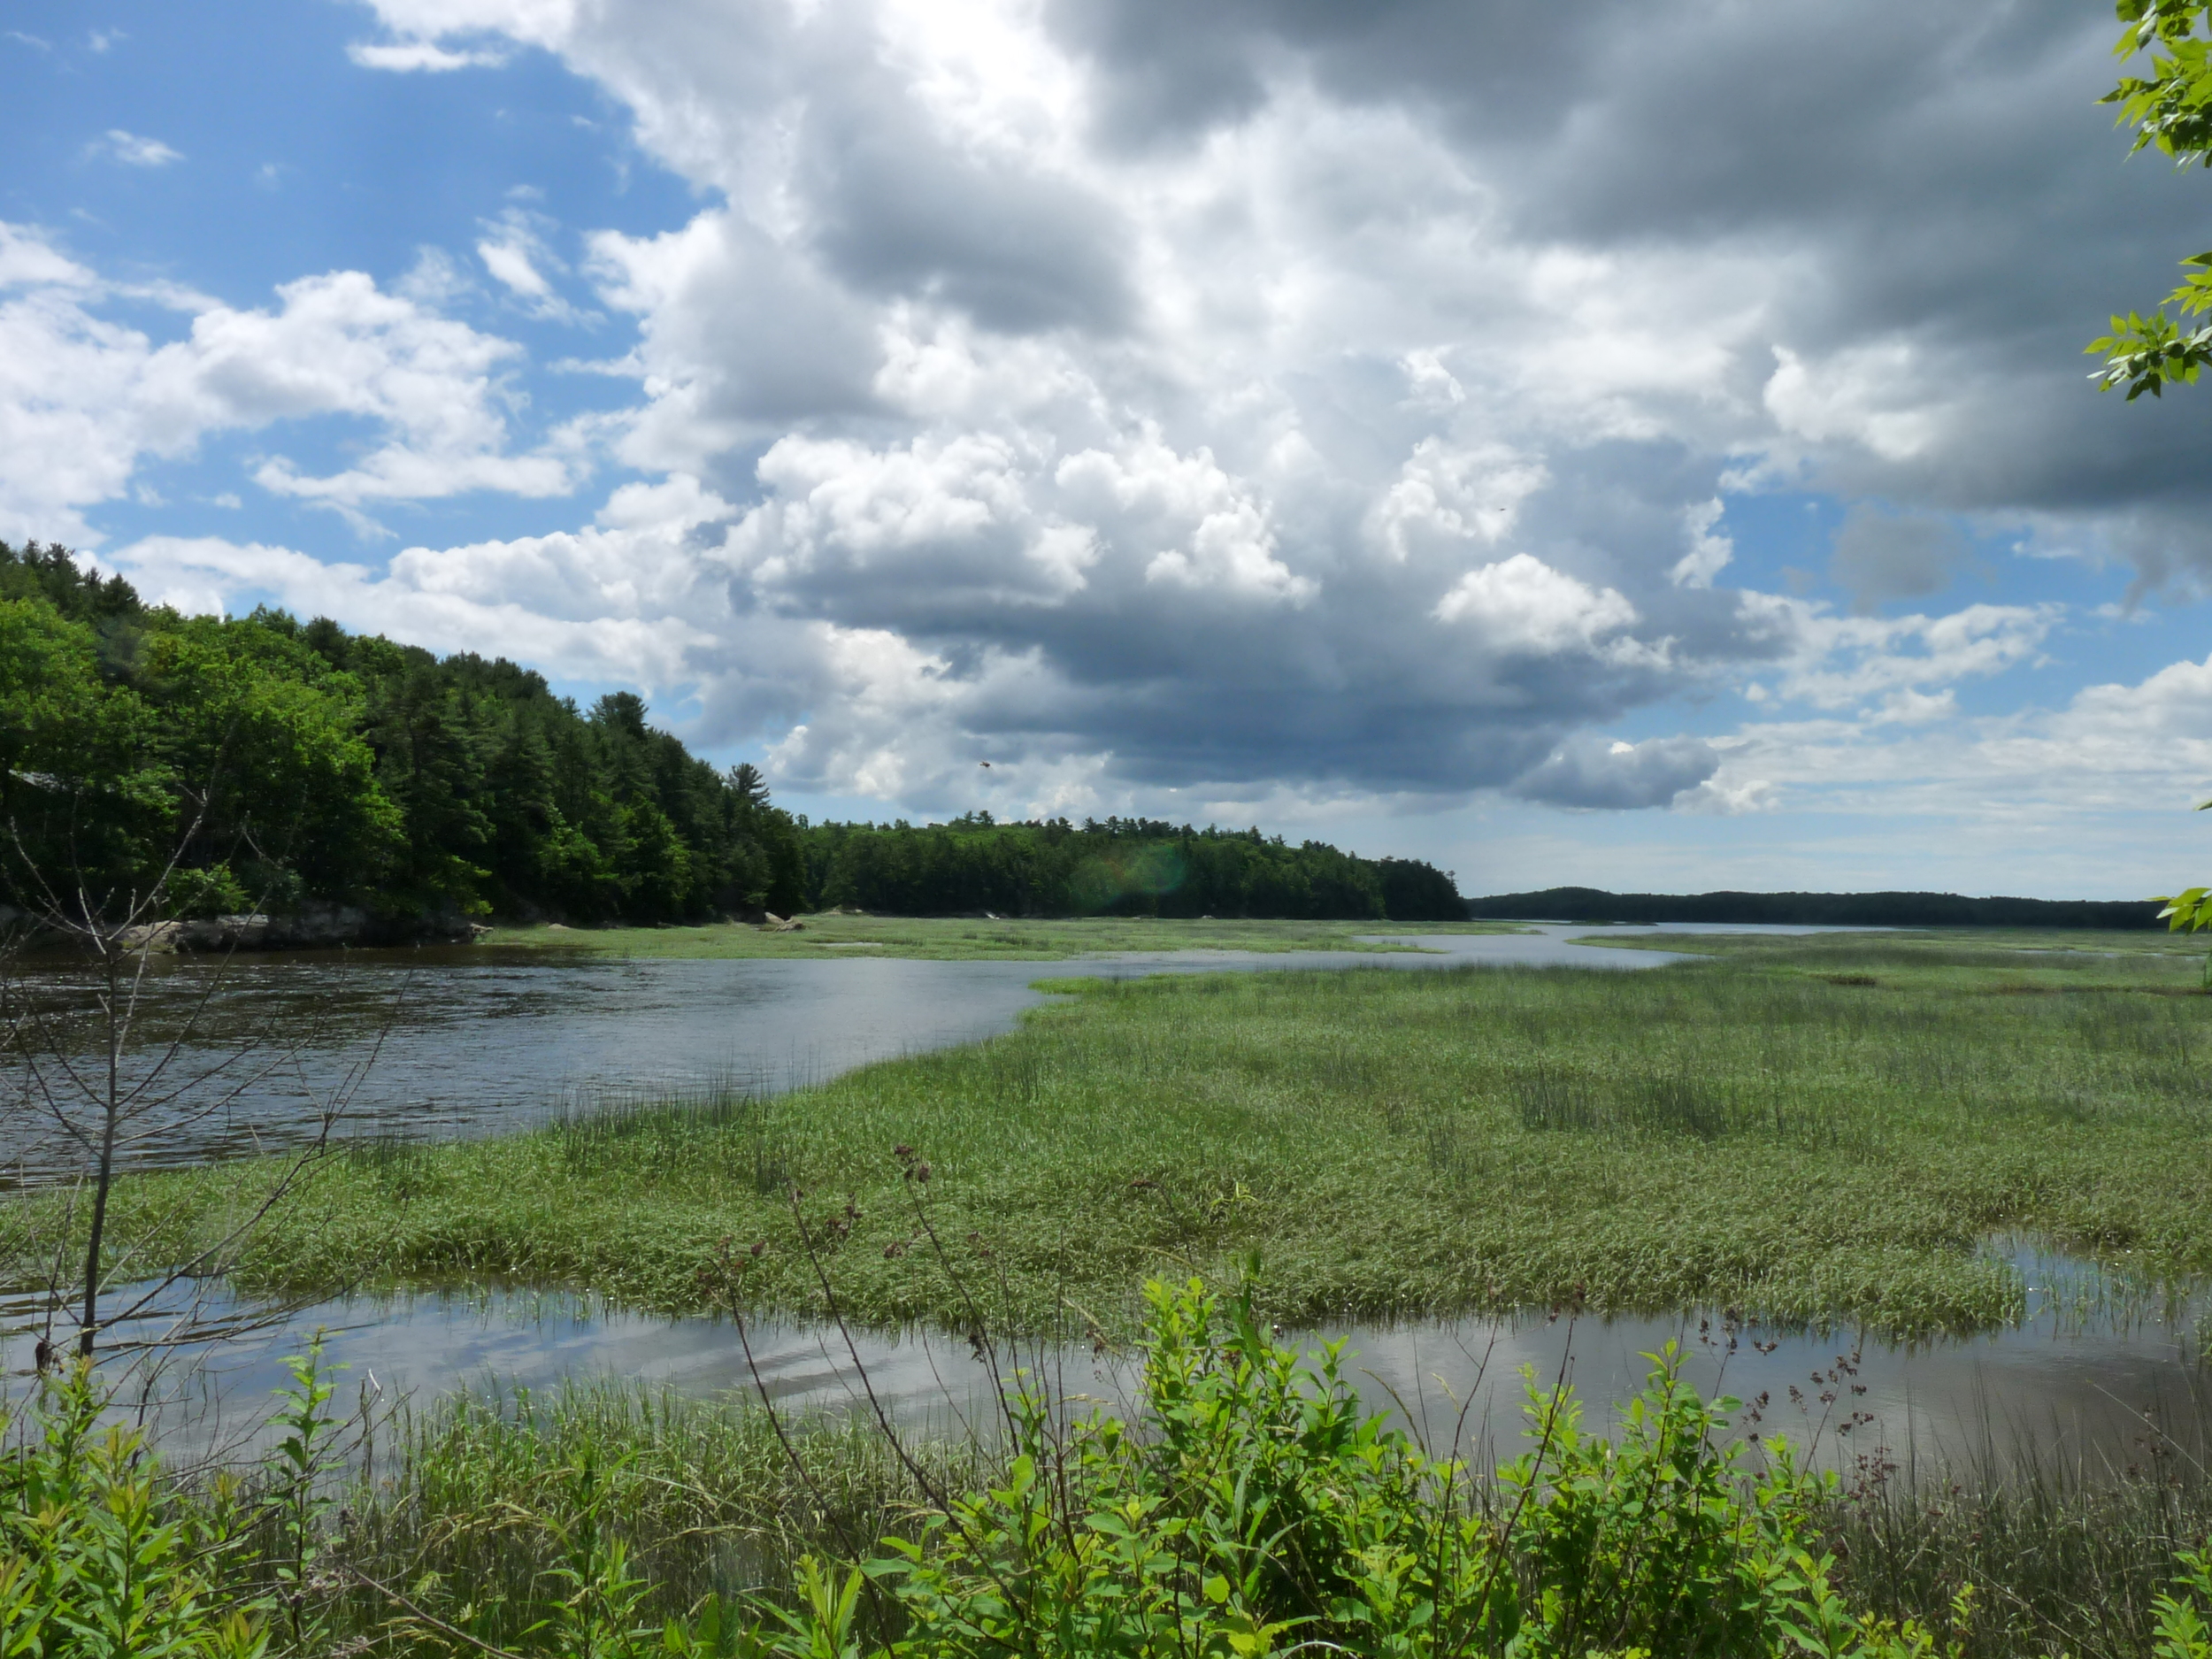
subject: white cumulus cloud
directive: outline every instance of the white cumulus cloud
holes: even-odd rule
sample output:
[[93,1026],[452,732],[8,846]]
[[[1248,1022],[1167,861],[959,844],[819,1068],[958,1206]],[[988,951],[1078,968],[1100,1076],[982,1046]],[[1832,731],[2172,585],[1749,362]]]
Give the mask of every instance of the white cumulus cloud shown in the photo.
[[382,439],[352,466],[317,475],[278,453],[255,469],[263,488],[352,511],[379,500],[433,498],[478,489],[539,496],[566,493],[583,466],[573,444],[512,454],[500,384],[517,349],[348,271],[285,283],[273,309],[238,309],[194,296],[168,296],[193,312],[184,336],[162,343],[104,313],[113,290],[33,231],[0,227],[0,533],[93,541],[83,511],[124,494],[142,457],[187,456],[205,435],[324,416],[357,417]]

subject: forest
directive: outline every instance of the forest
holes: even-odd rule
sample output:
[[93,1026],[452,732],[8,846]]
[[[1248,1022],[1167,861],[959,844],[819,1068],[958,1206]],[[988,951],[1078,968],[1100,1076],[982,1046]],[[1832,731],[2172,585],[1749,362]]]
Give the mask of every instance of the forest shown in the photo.
[[2016,897],[1973,897],[1928,892],[1828,893],[1759,893],[1721,891],[1695,895],[1621,894],[1571,887],[1474,898],[1465,902],[1466,913],[1480,918],[1578,922],[1909,927],[1965,926],[2126,930],[2159,927],[2161,901],[2058,901]]
[[1315,840],[1293,845],[1253,828],[1237,831],[1133,818],[995,824],[987,812],[975,812],[939,826],[823,824],[803,830],[811,889],[821,903],[905,914],[988,912],[1028,916],[1103,914],[1321,919],[1463,920],[1466,910],[1451,875],[1417,860],[1361,858]]
[[651,924],[846,906],[900,913],[1143,914],[1457,920],[1465,913],[1450,876],[1417,861],[1362,859],[1325,844],[1138,819],[999,823],[979,812],[938,826],[810,823],[776,806],[755,767],[716,768],[649,723],[647,704],[633,692],[610,693],[583,710],[531,670],[467,652],[447,656],[267,609],[227,619],[147,605],[121,577],[104,577],[58,545],[0,548],[0,904],[31,914],[58,905],[113,910],[160,883],[175,918],[292,910],[312,900],[356,905],[396,929],[434,915]]

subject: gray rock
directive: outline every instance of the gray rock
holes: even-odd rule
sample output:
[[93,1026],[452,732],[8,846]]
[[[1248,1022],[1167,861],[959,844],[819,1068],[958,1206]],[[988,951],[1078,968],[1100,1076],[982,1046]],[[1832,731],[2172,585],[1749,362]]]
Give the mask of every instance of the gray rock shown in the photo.
[[437,942],[471,943],[493,930],[452,912],[411,918],[378,918],[359,907],[311,901],[291,913],[236,913],[211,918],[157,923],[125,930],[121,939],[126,947],[162,953],[307,949]]

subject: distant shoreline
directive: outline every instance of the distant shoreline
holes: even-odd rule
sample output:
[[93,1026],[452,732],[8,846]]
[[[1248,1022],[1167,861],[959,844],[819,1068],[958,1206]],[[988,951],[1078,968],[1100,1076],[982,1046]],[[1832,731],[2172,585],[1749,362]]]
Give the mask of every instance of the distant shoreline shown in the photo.
[[1970,897],[1954,894],[1894,892],[1851,894],[1713,892],[1694,895],[1617,894],[1586,887],[1569,887],[1469,899],[1470,919],[1647,924],[1668,922],[1903,926],[1993,926],[2133,931],[2162,927],[2157,901],[2054,901],[2008,896]]

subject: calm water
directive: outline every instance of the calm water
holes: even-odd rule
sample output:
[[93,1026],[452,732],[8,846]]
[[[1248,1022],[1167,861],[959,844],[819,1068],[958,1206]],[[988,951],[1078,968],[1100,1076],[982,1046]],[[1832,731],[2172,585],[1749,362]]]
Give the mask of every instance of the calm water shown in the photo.
[[[1164,972],[1332,970],[1353,965],[1417,970],[1470,962],[1637,970],[1680,959],[1676,953],[1607,950],[1570,942],[1577,934],[1655,931],[1551,927],[1530,935],[1433,935],[1418,954],[1166,952],[1050,962],[933,962],[838,956],[821,960],[630,961],[485,947],[288,956],[235,961],[225,970],[188,959],[161,961],[148,987],[147,1049],[222,975],[203,1040],[180,1055],[154,1090],[128,1161],[141,1166],[178,1166],[296,1143],[325,1108],[343,1106],[343,1133],[434,1139],[497,1133],[543,1119],[567,1106],[654,1092],[725,1086],[772,1094],[872,1062],[997,1035],[1041,1000],[1035,981],[1073,977],[1128,978]],[[81,1166],[39,1113],[35,1080],[15,1056],[0,1064],[0,1183],[38,1182]],[[181,1080],[196,1079],[172,1102],[157,1097]],[[67,1079],[49,1074],[45,1083],[65,1093]]]
[[[1740,1416],[1736,1428],[1817,1445],[1823,1463],[1849,1467],[1858,1456],[2002,1462],[2024,1442],[2098,1476],[2152,1460],[2154,1444],[2204,1456],[2212,1397],[2194,1335],[2202,1302],[2092,1296],[2111,1283],[2093,1266],[2020,1247],[2008,1251],[2029,1286],[2029,1317],[2019,1329],[1913,1346],[1747,1327],[1730,1336],[1715,1317],[1472,1319],[1292,1333],[1302,1347],[1345,1340],[1344,1371],[1368,1405],[1414,1427],[1434,1450],[1456,1443],[1487,1462],[1521,1449],[1524,1366],[1546,1386],[1563,1378],[1578,1389],[1591,1427],[1604,1428],[1645,1381],[1651,1355],[1674,1340],[1686,1354],[1686,1377],[1704,1393],[1767,1399],[1758,1421]],[[338,1398],[382,1408],[461,1388],[495,1397],[557,1387],[563,1380],[623,1379],[705,1397],[767,1394],[784,1409],[870,1412],[861,1376],[902,1426],[941,1432],[994,1427],[995,1372],[957,1336],[854,1332],[764,1322],[747,1327],[752,1358],[727,1320],[641,1317],[566,1294],[511,1290],[468,1294],[416,1294],[331,1302],[306,1310],[284,1329],[231,1341],[184,1387],[169,1379],[164,1422],[172,1441],[186,1448],[245,1440],[284,1376],[280,1361],[319,1326],[328,1329],[328,1357],[349,1365]],[[1034,1369],[1053,1390],[1127,1409],[1135,1378],[1131,1362],[1080,1346],[1002,1359]],[[0,1371],[21,1373],[29,1338],[0,1339]]]

